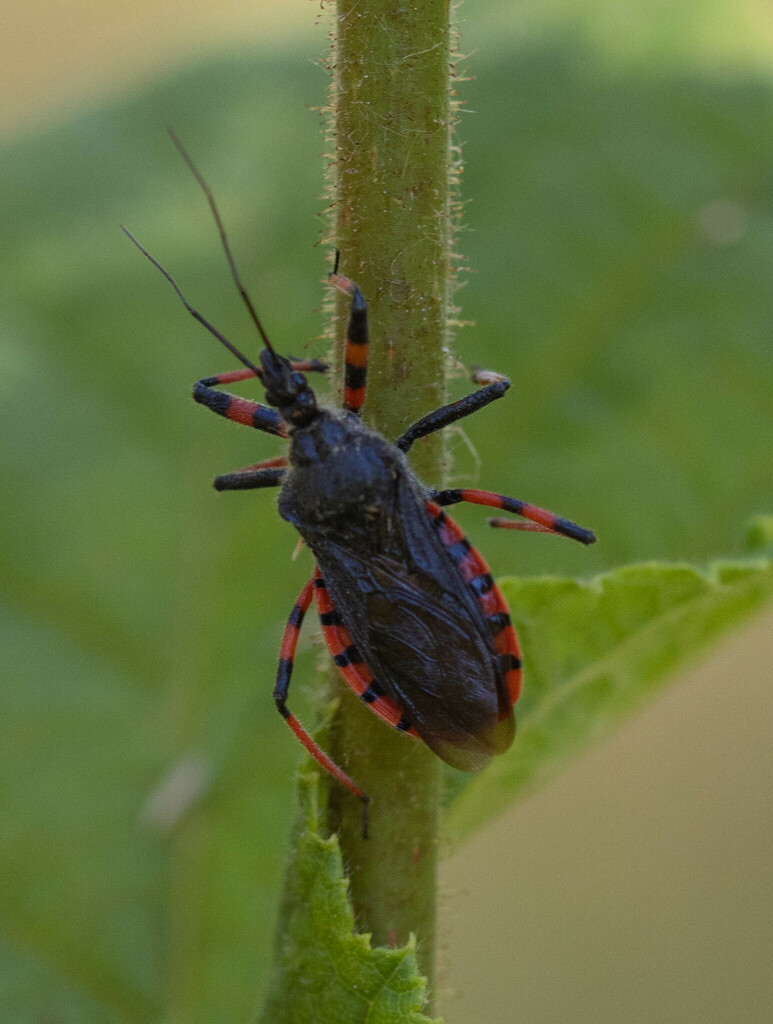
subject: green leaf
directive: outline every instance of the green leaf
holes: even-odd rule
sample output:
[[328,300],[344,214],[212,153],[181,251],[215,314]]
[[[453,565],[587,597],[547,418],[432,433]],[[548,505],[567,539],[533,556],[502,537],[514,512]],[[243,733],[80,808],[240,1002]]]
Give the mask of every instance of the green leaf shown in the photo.
[[301,810],[305,819],[288,871],[275,976],[262,1018],[264,1024],[407,1024],[433,1024],[421,1011],[425,998],[426,982],[417,972],[414,937],[401,949],[371,948],[369,936],[356,933],[337,837],[324,838],[319,834],[317,804],[318,775],[311,772],[300,779]]
[[[511,750],[461,790],[449,806],[446,826],[455,837],[466,835],[531,787],[557,771],[577,750],[601,738],[664,683],[677,665],[755,610],[773,595],[773,558],[762,557],[731,561],[716,561],[704,572],[687,565],[644,564],[627,566],[584,582],[553,577],[501,581],[524,652],[524,692],[518,707],[518,734]],[[746,544],[757,548],[770,542],[772,518],[757,519],[751,526]]]

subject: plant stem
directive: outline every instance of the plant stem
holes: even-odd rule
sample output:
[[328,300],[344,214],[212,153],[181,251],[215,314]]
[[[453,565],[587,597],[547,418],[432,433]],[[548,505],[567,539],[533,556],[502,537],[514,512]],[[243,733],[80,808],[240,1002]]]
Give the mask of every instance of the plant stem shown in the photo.
[[[448,152],[452,115],[449,84],[450,36],[448,0],[338,0],[332,111],[334,234],[341,256],[341,272],[358,282],[369,304],[371,347],[365,420],[387,436],[396,438],[408,424],[443,403],[451,269],[452,163]],[[339,833],[358,930],[372,933],[374,944],[402,944],[411,932],[417,935],[420,966],[431,982],[434,956],[437,826],[440,780],[440,763],[423,744],[387,728],[337,678],[334,687],[341,700],[331,728],[331,754],[364,787],[371,797],[371,839],[361,839],[360,806],[334,784],[330,787],[328,826]],[[421,477],[440,485],[443,467],[441,438],[437,435],[417,444],[411,460]],[[341,366],[347,303],[340,299],[336,312],[337,362]]]

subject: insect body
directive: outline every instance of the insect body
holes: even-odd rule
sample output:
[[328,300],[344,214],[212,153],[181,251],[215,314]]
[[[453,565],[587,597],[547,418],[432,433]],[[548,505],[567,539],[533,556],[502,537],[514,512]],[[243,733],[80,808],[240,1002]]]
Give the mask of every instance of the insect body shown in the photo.
[[[596,539],[591,532],[528,503],[479,490],[461,489],[435,490],[418,481],[405,456],[415,440],[449,425],[503,396],[510,382],[499,374],[477,373],[477,391],[420,419],[393,443],[363,424],[360,415],[366,392],[368,342],[366,302],[356,284],[334,271],[329,282],[351,297],[345,359],[344,408],[336,410],[319,406],[305,374],[326,368],[317,361],[291,361],[274,351],[239,280],[213,199],[196,169],[192,168],[210,201],[234,277],[265,343],[256,367],[189,305],[167,272],[133,240],[170,281],[188,310],[244,362],[246,369],[200,380],[194,387],[194,398],[223,417],[289,439],[289,454],[215,479],[218,491],[279,487],[279,514],[297,529],[315,557],[316,568],[293,608],[283,638],[274,696],[278,709],[312,756],[363,802],[367,829],[367,795],[310,737],[287,707],[294,655],[303,618],[314,599],[327,646],[348,685],[388,724],[423,741],[445,762],[464,771],[477,771],[511,745],[515,730],[513,708],[521,687],[521,654],[505,602],[484,561],[442,507],[467,501],[517,514],[526,521],[493,519],[494,526],[560,534],[589,545]],[[224,393],[218,386],[259,376],[265,389],[266,405]]]
[[[514,731],[512,706],[519,689],[520,661],[512,629],[507,625],[507,640],[500,657],[487,615],[505,610],[488,577],[480,573],[474,555],[433,500],[439,496],[422,487],[399,449],[360,423],[351,413],[323,412],[291,440],[288,471],[279,498],[279,514],[298,529],[317,560],[315,588],[326,640],[349,684],[389,723],[423,738],[447,763],[468,771],[478,770],[493,754],[509,747]],[[278,694],[284,700],[290,663],[284,662]]]

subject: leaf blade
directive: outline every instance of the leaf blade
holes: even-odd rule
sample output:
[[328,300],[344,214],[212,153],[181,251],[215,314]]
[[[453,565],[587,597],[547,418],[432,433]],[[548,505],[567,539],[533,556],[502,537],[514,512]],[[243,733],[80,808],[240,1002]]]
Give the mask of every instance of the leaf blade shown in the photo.
[[276,970],[261,1019],[266,1024],[437,1024],[420,1011],[425,1002],[426,982],[418,973],[414,936],[401,948],[371,947],[370,937],[356,932],[337,836],[322,837],[317,822],[317,774],[311,772],[300,777],[300,803],[305,822],[297,837],[287,873],[280,938],[277,944]]
[[556,772],[575,752],[602,737],[659,688],[678,665],[773,597],[773,559],[761,557],[752,559],[714,562],[705,572],[687,565],[642,564],[627,566],[585,582],[550,577],[502,580],[501,584],[524,642],[526,680],[516,741],[510,751],[460,791],[447,809],[446,825],[453,838],[461,838],[503,809],[513,800]]

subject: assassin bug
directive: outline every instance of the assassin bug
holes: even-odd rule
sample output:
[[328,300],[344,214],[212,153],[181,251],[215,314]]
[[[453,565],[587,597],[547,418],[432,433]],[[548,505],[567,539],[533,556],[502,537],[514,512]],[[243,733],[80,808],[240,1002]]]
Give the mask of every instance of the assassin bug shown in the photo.
[[[205,378],[194,384],[193,399],[228,419],[289,440],[289,453],[214,479],[218,491],[279,487],[278,513],[296,528],[316,559],[316,568],[295,603],[283,634],[274,697],[278,710],[312,757],[363,803],[363,834],[367,837],[368,796],[314,741],[286,706],[294,658],[303,618],[314,600],[327,646],[346,683],[386,724],[423,741],[450,766],[474,773],[511,745],[515,730],[513,708],[521,689],[521,653],[505,601],[485,562],[442,508],[464,501],[516,514],[526,521],[490,518],[491,526],[556,534],[589,544],[596,540],[593,532],[526,502],[477,489],[431,489],[416,478],[405,457],[414,442],[469,415],[503,396],[511,385],[507,377],[481,370],[472,376],[479,389],[423,417],[392,443],[360,420],[366,393],[368,350],[367,304],[357,284],[338,273],[339,253],[328,281],[351,299],[346,341],[343,410],[320,407],[304,373],[327,369],[319,360],[297,361],[279,355],[272,346],[239,277],[212,192],[173,133],[169,133],[207,196],[234,280],[264,344],[257,367],[187,302],[171,275],[124,229],[129,238],[169,281],[187,310],[244,364],[245,369]],[[219,391],[219,386],[258,377],[265,390],[266,405]]]

